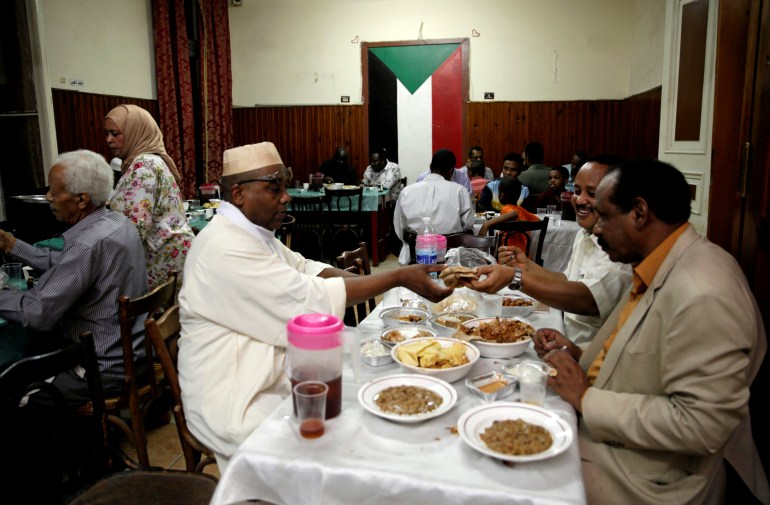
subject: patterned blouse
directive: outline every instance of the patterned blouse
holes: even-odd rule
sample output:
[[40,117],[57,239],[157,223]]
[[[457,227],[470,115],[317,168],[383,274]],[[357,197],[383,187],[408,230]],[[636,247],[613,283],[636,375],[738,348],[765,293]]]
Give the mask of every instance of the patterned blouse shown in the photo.
[[192,231],[187,223],[178,186],[167,166],[160,157],[152,154],[142,154],[137,156],[118,182],[110,202],[110,208],[127,216],[136,227],[145,251],[149,287],[151,290],[167,278],[167,272],[176,271],[180,280],[182,275],[184,262],[194,236]]
[[396,200],[402,189],[400,167],[395,163],[388,161],[385,167],[379,173],[374,171],[370,164],[365,171],[363,181],[365,185],[373,186],[382,184],[384,188],[390,189],[390,200]]

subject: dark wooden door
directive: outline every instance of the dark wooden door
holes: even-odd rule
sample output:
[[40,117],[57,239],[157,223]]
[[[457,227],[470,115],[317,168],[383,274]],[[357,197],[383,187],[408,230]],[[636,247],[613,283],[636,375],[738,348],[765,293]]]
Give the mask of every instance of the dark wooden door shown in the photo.
[[[770,327],[770,141],[770,16],[770,0],[735,0],[719,3],[719,12],[714,116],[711,190],[709,210],[709,238],[733,254],[739,262],[749,282],[760,308],[766,328]],[[752,387],[751,408],[754,437],[766,471],[770,469],[770,435],[766,429],[770,422],[766,406],[770,381],[770,361],[767,357]]]

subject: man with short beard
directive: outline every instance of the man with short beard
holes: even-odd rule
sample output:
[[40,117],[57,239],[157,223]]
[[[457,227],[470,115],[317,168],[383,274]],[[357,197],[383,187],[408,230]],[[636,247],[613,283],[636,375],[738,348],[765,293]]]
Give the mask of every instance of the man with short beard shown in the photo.
[[584,229],[576,235],[571,258],[564,273],[550,271],[536,264],[519,247],[499,247],[499,263],[484,281],[472,283],[473,289],[493,293],[512,283],[521,285],[517,289],[530,296],[564,312],[565,335],[575,343],[587,345],[620,300],[630,285],[630,267],[611,261],[606,253],[602,251],[592,233],[596,218],[594,210],[596,188],[607,173],[611,171],[621,160],[618,156],[602,155],[591,159],[581,168],[576,177],[572,203],[577,215],[577,222]]

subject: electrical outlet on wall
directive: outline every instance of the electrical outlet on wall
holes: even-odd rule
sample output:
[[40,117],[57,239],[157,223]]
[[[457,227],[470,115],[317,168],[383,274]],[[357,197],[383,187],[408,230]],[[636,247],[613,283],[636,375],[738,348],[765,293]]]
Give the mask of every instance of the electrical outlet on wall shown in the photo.
[[350,96],[341,96],[341,103],[350,103]]
[[491,100],[495,99],[494,98],[494,92],[485,92],[484,95],[484,99]]

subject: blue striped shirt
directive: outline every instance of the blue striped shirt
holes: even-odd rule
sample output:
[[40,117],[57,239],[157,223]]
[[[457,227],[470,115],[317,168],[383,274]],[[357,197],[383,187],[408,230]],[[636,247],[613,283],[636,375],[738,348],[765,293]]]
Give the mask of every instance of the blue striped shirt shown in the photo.
[[[18,239],[12,252],[14,256],[37,269],[44,271],[36,286],[28,291],[0,290],[0,316],[24,326],[39,330],[50,330],[59,322],[66,335],[74,339],[83,331],[92,331],[100,370],[104,377],[122,379],[124,371],[117,302],[120,295],[135,297],[147,292],[147,279],[143,248],[135,227],[124,215],[101,208],[94,211],[63,233],[65,246],[61,252],[34,247]],[[134,347],[137,357],[144,355],[142,327],[136,324]]]

